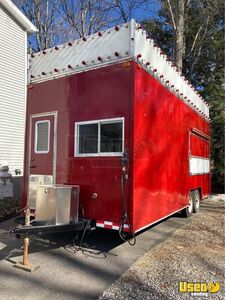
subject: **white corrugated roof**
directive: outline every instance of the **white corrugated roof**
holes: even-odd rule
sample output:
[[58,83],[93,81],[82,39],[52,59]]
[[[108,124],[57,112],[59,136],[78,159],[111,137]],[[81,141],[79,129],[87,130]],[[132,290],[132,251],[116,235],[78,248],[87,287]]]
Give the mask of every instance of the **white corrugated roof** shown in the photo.
[[141,64],[145,70],[153,76],[188,106],[208,120],[209,116],[209,110],[208,105],[201,97],[189,82],[182,75],[177,68],[172,62],[161,50],[139,25],[132,19],[130,23],[119,25],[115,27],[83,38],[36,53],[32,54],[30,58],[29,82],[34,83],[48,80],[106,66],[112,64],[129,60],[134,60]]
[[12,2],[11,0],[0,0],[0,7],[1,7],[7,11],[20,25],[22,27],[23,27],[26,32],[30,33],[37,32],[38,30],[28,19]]

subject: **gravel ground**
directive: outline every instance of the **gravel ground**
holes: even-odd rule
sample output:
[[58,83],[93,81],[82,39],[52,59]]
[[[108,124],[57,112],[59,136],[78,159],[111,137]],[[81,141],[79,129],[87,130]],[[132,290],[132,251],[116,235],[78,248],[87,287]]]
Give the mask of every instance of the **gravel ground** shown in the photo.
[[0,199],[0,221],[4,220],[5,218],[9,217],[17,211],[21,209],[21,199],[11,198],[3,198],[5,199]]
[[[188,224],[175,232],[173,236],[153,249],[148,252],[142,257],[118,280],[107,290],[104,293],[99,299],[103,300],[116,299],[138,299],[143,300],[147,299],[156,300],[197,299],[213,299],[220,300],[225,299],[225,244],[225,194],[213,196],[205,200],[202,204],[200,214],[193,216],[193,220]],[[219,282],[221,286],[219,293],[208,293],[208,295],[196,296],[186,293],[180,293],[178,289],[180,281],[197,282]]]

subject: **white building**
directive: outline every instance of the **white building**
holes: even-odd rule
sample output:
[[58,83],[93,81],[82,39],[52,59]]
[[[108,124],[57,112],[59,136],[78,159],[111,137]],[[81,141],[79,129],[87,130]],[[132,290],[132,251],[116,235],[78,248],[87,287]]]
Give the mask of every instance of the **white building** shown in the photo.
[[0,161],[7,161],[9,164],[9,168],[12,175],[15,176],[15,169],[19,169],[23,176],[24,150],[25,116],[26,108],[27,69],[27,35],[28,35],[38,30],[35,27],[10,0],[0,0]]

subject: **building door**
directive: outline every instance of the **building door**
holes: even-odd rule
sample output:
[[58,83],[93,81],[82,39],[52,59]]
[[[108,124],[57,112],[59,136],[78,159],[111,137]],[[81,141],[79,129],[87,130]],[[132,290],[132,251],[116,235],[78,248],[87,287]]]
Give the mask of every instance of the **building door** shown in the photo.
[[28,202],[31,209],[35,209],[36,205],[36,200],[37,190],[39,185],[52,185],[55,183],[56,169],[56,144],[57,122],[57,112],[53,112],[49,113],[45,113],[30,116],[30,139],[29,144],[30,148],[29,161],[29,190],[28,192],[29,198]]

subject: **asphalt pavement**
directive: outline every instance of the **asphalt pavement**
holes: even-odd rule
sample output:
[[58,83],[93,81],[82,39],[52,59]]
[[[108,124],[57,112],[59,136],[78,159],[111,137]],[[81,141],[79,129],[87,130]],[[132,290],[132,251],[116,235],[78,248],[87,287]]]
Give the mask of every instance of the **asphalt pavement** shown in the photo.
[[4,222],[0,223],[0,300],[26,300],[30,299],[35,300],[55,299],[53,300],[86,299],[96,299],[141,256],[147,251],[171,236],[175,230],[188,223],[189,219],[182,218],[177,214],[153,226],[137,235],[136,240],[136,245],[132,247],[128,243],[122,242],[116,231],[98,229],[90,233],[88,237],[84,240],[85,245],[80,249],[77,241],[74,246],[73,240],[77,238],[74,234],[70,233],[57,234],[39,237],[31,240],[29,251],[29,258],[31,263],[41,265],[35,272],[31,273],[20,270],[13,267],[16,262],[22,261],[23,245],[23,240],[19,240],[8,233],[11,228],[16,227],[12,219]]

